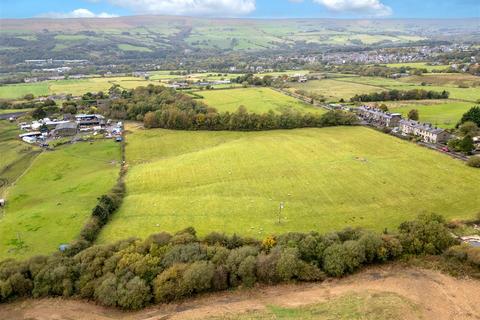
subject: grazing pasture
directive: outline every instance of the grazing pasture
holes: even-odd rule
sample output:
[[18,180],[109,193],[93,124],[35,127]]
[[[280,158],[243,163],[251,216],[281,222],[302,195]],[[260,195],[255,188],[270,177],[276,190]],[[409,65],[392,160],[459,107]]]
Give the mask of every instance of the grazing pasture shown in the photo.
[[419,111],[420,121],[429,123],[442,128],[454,128],[455,126],[460,120],[463,114],[475,105],[469,102],[453,101],[430,101],[401,101],[392,103],[388,102],[386,103],[391,112],[396,112],[400,113],[405,117],[407,117],[409,110],[416,109]]
[[[476,85],[476,78],[470,75],[460,74],[426,74],[428,75],[406,77],[398,80],[378,77],[353,77],[337,78],[336,80],[340,82],[345,82],[345,89],[352,85],[366,85],[376,87],[376,91],[389,90],[389,89],[406,90],[418,89],[440,91],[447,90],[450,94],[450,99],[461,100],[472,102],[476,102],[480,97],[480,87]],[[344,95],[344,99],[349,98],[353,95]],[[461,88],[462,85],[467,85],[469,88]]]
[[38,83],[26,83],[18,84],[0,85],[0,99],[13,99],[20,98],[30,93],[34,94],[36,96],[45,95],[49,94],[48,86],[47,82],[42,82]]
[[299,89],[322,95],[329,101],[335,102],[343,99],[346,101],[357,94],[378,92],[383,89],[373,85],[358,83],[354,83],[356,77],[349,77],[345,79],[353,79],[351,83],[344,82],[330,79],[316,80],[309,81],[305,83],[289,83],[289,90],[292,91]]
[[[193,225],[201,235],[217,230],[261,238],[268,234],[292,231],[311,231],[327,232],[349,226],[359,226],[377,230],[393,229],[401,222],[413,218],[420,213],[436,212],[448,218],[473,218],[480,205],[478,194],[480,172],[447,156],[363,127],[343,127],[270,131],[264,132],[190,132],[156,129],[150,130],[128,127],[126,155],[129,169],[126,178],[127,194],[120,209],[102,231],[99,241],[106,242],[134,236],[145,237],[155,232],[166,231],[174,232]],[[280,213],[279,207],[282,202],[286,205]]]
[[0,218],[0,259],[12,257],[17,258],[22,258],[38,254],[46,254],[56,251],[61,243],[68,243],[76,237],[89,216],[99,196],[107,192],[114,184],[118,175],[120,155],[119,146],[112,141],[103,140],[92,143],[79,143],[58,148],[54,152],[42,152],[17,181],[6,190],[7,205]]
[[120,50],[125,51],[144,52],[152,52],[152,50],[146,47],[140,46],[136,46],[128,44],[118,44],[117,46]]
[[29,93],[33,93],[36,97],[38,96],[56,94],[64,94],[81,95],[87,92],[96,92],[100,91],[107,92],[114,83],[125,89],[131,89],[140,86],[145,86],[149,84],[161,84],[157,81],[149,81],[135,77],[128,77],[106,77],[79,79],[48,81],[33,83],[13,84],[0,86],[0,99],[18,99]]
[[454,87],[463,86],[467,86],[480,87],[480,77],[468,74],[462,73],[432,73],[430,74],[424,74],[420,76],[413,76],[402,78],[401,77],[400,81],[408,83],[414,83],[416,84],[424,82],[430,85],[439,86],[450,86]]
[[425,69],[429,72],[431,72],[439,70],[444,70],[450,67],[448,66],[450,65],[430,65],[424,62],[411,62],[409,63],[396,63],[386,64],[386,66],[394,68],[407,67],[423,69]]
[[[0,120],[0,194],[0,198],[4,198],[7,187],[15,181],[25,170],[40,152],[39,148],[24,143],[19,140],[17,135],[21,133],[15,124],[10,123],[5,120]],[[0,217],[1,215],[1,209],[0,211]]]
[[218,90],[201,91],[197,93],[204,97],[203,102],[221,112],[227,111],[232,112],[237,110],[239,106],[244,105],[249,112],[261,113],[265,113],[271,110],[275,112],[281,112],[286,109],[291,108],[304,112],[324,113],[323,109],[305,103],[284,94],[268,88],[245,88]]
[[34,110],[31,108],[27,108],[25,109],[0,109],[0,115],[2,115],[14,113],[23,112],[28,112]]

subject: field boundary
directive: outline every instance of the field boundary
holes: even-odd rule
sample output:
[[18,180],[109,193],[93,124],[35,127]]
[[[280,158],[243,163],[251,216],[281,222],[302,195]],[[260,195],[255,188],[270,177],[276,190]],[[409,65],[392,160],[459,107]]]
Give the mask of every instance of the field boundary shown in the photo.
[[108,222],[113,214],[117,211],[121,204],[126,193],[126,189],[124,180],[127,172],[127,167],[125,159],[125,134],[122,132],[121,153],[121,159],[119,175],[115,184],[111,189],[109,193],[101,196],[98,199],[97,205],[92,209],[92,213],[89,219],[85,223],[78,237],[70,244],[66,250],[68,255],[74,255],[84,250],[93,245],[101,231],[101,230]]
[[304,96],[277,88],[271,87],[271,89],[278,92],[296,99],[304,103],[318,107],[320,107],[325,109],[328,111],[332,111],[332,108],[328,107],[326,104],[322,103],[317,103],[314,99],[314,103],[313,104],[309,101],[308,97],[304,97]]

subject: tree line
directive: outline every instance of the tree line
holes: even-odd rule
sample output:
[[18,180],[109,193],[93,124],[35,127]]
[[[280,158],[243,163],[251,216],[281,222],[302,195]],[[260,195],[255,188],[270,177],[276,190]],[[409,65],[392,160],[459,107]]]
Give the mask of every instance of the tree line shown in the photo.
[[[132,238],[105,245],[95,245],[79,252],[68,251],[47,256],[36,256],[24,261],[10,259],[0,262],[0,303],[24,297],[38,298],[59,296],[88,299],[104,305],[129,309],[138,309],[154,302],[163,303],[189,297],[199,293],[239,287],[251,287],[258,283],[272,284],[295,281],[320,281],[328,277],[340,277],[354,272],[364,266],[396,259],[405,255],[441,254],[455,243],[441,216],[429,214],[401,224],[397,234],[380,234],[360,229],[348,228],[338,232],[323,234],[317,232],[303,233],[292,232],[276,236],[271,235],[261,240],[213,232],[200,239],[192,227],[173,234],[164,232],[152,235],[145,240]],[[456,251],[451,254],[459,257],[476,268],[480,268],[479,252],[470,252],[453,247]]]
[[395,90],[391,90],[380,92],[376,92],[368,94],[358,94],[351,98],[351,102],[367,102],[388,101],[411,100],[440,99],[448,99],[450,93],[445,90],[441,92],[432,91],[428,91],[420,89],[406,90],[407,91],[393,89]]
[[146,128],[159,128],[185,130],[242,130],[247,131],[260,130],[287,129],[307,127],[320,127],[342,125],[352,125],[357,123],[357,119],[354,114],[340,111],[333,111],[323,114],[303,113],[291,108],[279,113],[271,111],[262,114],[250,113],[241,105],[236,112],[219,112],[214,108],[210,107],[195,99],[182,93],[176,92],[174,89],[151,85],[122,92],[119,97],[100,107],[106,117],[143,121]]

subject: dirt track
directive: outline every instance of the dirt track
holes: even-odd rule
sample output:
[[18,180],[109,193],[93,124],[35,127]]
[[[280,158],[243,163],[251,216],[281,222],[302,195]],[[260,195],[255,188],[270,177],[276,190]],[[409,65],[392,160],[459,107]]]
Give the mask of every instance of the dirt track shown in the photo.
[[137,312],[126,313],[81,301],[56,299],[28,300],[0,306],[0,319],[34,319],[41,320],[64,319],[95,320],[120,319],[127,320],[186,319],[200,319],[206,317],[233,314],[254,310],[262,310],[268,305],[276,305],[290,307],[306,305],[324,301],[347,293],[365,291],[392,292],[408,299],[420,307],[424,319],[447,320],[480,319],[480,281],[472,280],[459,280],[434,271],[409,268],[404,269],[397,265],[372,268],[347,278],[338,280],[330,280],[323,283],[266,287],[207,295],[181,303],[168,305],[159,305]]

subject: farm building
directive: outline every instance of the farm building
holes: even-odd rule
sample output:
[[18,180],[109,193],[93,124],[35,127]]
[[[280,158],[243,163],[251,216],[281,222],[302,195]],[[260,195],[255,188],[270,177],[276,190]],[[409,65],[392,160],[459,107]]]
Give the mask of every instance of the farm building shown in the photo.
[[400,120],[400,131],[405,135],[411,135],[421,137],[423,141],[430,143],[445,143],[450,138],[450,134],[444,130],[440,128],[434,127],[430,124],[422,123],[416,121],[410,120]]
[[59,125],[66,124],[70,123],[68,122],[70,121],[53,121],[49,120],[47,121],[43,121],[43,124],[50,130],[56,129]]
[[391,113],[385,112],[377,108],[366,106],[362,106],[356,109],[357,114],[360,118],[369,123],[377,126],[393,128],[398,126],[402,118],[400,113]]
[[78,125],[83,126],[100,125],[105,124],[105,119],[102,115],[94,114],[79,114],[75,116]]
[[55,128],[55,132],[54,130],[55,135],[62,136],[72,136],[78,133],[78,124],[74,122],[67,122],[65,123],[58,124]]

